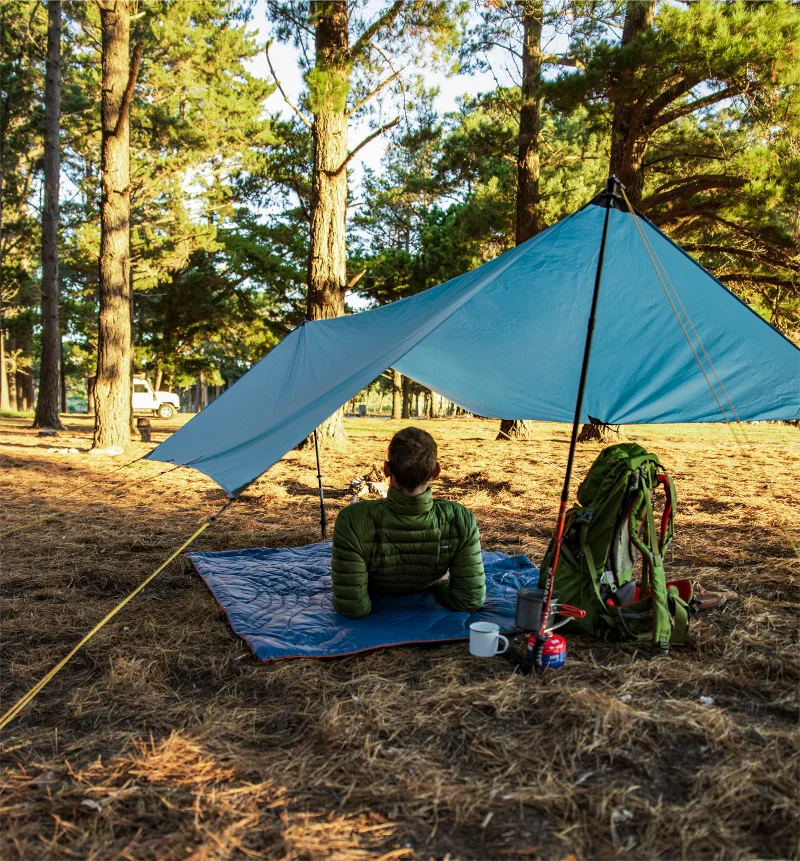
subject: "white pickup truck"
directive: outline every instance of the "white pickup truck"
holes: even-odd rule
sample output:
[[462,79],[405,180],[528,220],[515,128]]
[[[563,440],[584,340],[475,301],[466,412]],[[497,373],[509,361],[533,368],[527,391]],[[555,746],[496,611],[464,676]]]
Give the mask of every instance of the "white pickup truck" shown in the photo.
[[179,397],[171,393],[160,391],[155,393],[147,379],[135,378],[133,384],[132,404],[134,413],[140,414],[144,413],[157,416],[162,419],[169,419],[179,410]]

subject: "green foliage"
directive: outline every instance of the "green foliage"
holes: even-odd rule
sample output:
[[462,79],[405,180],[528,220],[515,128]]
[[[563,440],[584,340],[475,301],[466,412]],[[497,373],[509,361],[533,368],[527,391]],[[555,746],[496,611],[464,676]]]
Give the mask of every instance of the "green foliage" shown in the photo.
[[[546,228],[593,197],[608,173],[612,104],[625,98],[638,104],[633,137],[645,176],[642,210],[755,309],[791,337],[800,339],[800,12],[790,3],[660,3],[652,29],[624,47],[608,24],[621,22],[622,1],[560,0],[542,6],[548,35],[561,34],[564,51],[543,54],[545,84],[540,133],[539,219]],[[201,373],[210,386],[235,380],[303,318],[311,210],[312,134],[300,120],[265,116],[263,105],[274,85],[251,74],[249,63],[262,48],[253,33],[250,0],[141,0],[132,38],[143,42],[144,56],[131,114],[132,263],[136,368],[173,385],[189,387]],[[453,114],[439,117],[433,107],[436,92],[421,84],[421,67],[449,72],[459,56],[464,68],[486,68],[492,44],[518,51],[523,3],[497,2],[476,8],[455,0],[417,0],[349,5],[349,44],[325,65],[315,57],[309,2],[274,1],[265,5],[275,36],[296,44],[308,87],[300,109],[346,111],[354,121],[384,122],[402,109],[404,121],[389,138],[382,171],[367,171],[349,220],[350,273],[367,270],[356,289],[362,298],[380,305],[439,284],[500,254],[514,245],[520,89],[506,85],[461,101]],[[17,369],[36,368],[40,263],[41,142],[46,8],[33,0],[8,0],[0,5],[0,133],[2,137],[0,283],[7,363]],[[61,270],[65,368],[77,380],[94,374],[100,180],[100,77],[98,16],[95,4],[67,3],[63,45]],[[389,384],[382,376],[373,387],[376,393]]]
[[[273,86],[249,72],[246,63],[262,49],[249,27],[250,6],[230,0],[198,0],[190,4],[169,0],[142,0],[131,38],[144,44],[144,56],[134,95],[131,124],[132,270],[137,368],[184,366],[190,349],[215,338],[236,362],[251,361],[256,345],[242,359],[240,347],[232,348],[233,332],[243,342],[265,346],[273,336],[264,332],[261,313],[248,318],[254,332],[246,332],[243,316],[225,332],[225,314],[237,315],[219,302],[220,294],[240,297],[265,289],[255,264],[244,274],[231,268],[228,252],[242,260],[242,237],[253,232],[250,224],[239,227],[240,179],[252,148],[263,148],[276,140],[262,107]],[[90,367],[95,333],[93,306],[99,238],[99,88],[98,21],[96,8],[77,6],[70,27],[70,56],[65,61],[65,94],[66,170],[78,193],[66,209],[64,260],[70,325],[84,355],[83,368]],[[193,310],[215,315],[215,329],[199,331]],[[171,292],[194,309],[158,301]],[[256,296],[251,307],[272,302]],[[176,356],[168,359],[165,351],[175,344]]]
[[305,102],[313,114],[327,104],[328,109],[347,110],[353,117],[378,113],[380,102],[371,100],[387,79],[392,77],[391,85],[381,95],[402,93],[406,85],[403,75],[392,76],[395,70],[428,65],[454,72],[461,26],[471,5],[465,0],[409,0],[399,3],[388,0],[368,4],[347,0],[349,38],[348,51],[336,51],[332,57],[318,57],[314,49],[313,10],[308,0],[266,0],[266,10],[276,39],[296,45],[309,89]]
[[[684,7],[665,3],[660,6],[652,29],[626,47],[600,41],[583,72],[563,76],[550,87],[548,98],[555,111],[589,102],[592,125],[601,129],[607,122],[606,104],[620,98],[636,102],[638,119],[634,131],[646,176],[642,209],[769,320],[789,334],[800,335],[800,303],[797,206],[798,144],[800,137],[800,10],[787,3],[718,3],[702,0]],[[623,74],[629,68],[637,69],[633,76]]]
[[309,69],[305,76],[306,84],[308,88],[308,102],[310,110],[316,115],[326,111],[345,113],[347,106],[347,100],[350,88],[349,76],[350,72],[350,64],[346,64],[340,69],[331,69],[315,68]]
[[0,152],[2,156],[0,175],[0,307],[5,321],[25,312],[28,307],[37,305],[39,296],[36,281],[40,241],[39,190],[38,175],[41,169],[42,141],[38,130],[43,122],[43,61],[46,44],[46,9],[32,0],[0,3]]

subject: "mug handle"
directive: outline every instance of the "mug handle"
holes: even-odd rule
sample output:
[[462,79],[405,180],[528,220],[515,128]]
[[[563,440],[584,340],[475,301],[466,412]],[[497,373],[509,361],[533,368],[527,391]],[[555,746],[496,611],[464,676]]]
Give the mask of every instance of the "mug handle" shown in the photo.
[[505,644],[503,648],[499,648],[495,653],[497,655],[505,653],[509,647],[509,641],[505,636],[498,634],[498,640],[502,640]]

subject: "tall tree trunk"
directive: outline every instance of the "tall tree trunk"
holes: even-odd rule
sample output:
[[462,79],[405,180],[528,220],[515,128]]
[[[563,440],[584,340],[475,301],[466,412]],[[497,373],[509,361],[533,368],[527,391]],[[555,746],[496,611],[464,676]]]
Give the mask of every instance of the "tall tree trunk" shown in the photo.
[[[631,89],[637,69],[629,67],[614,81],[612,92],[615,92],[610,155],[609,173],[615,175],[626,187],[626,193],[632,205],[637,206],[642,198],[645,177],[644,162],[647,140],[639,127],[639,114],[634,95]],[[627,0],[621,45],[628,45],[653,25],[656,0]],[[609,425],[592,418],[590,423],[583,425],[577,441],[617,442],[625,438],[624,429],[618,425]]]
[[403,377],[398,370],[392,369],[392,413],[391,417],[396,420],[402,418],[403,391],[402,387],[403,383]]
[[0,297],[0,410],[11,410],[9,380],[6,365],[6,347],[3,329],[2,310],[2,300]]
[[208,393],[204,369],[201,368],[197,380],[197,413],[203,410],[208,404]]
[[620,425],[610,425],[590,417],[590,423],[583,425],[581,430],[577,439],[578,442],[595,441],[606,443],[617,443],[626,440],[626,436],[624,431],[624,427]]
[[87,400],[87,414],[93,415],[96,411],[95,386],[96,377],[92,376],[86,378]]
[[39,390],[33,427],[63,429],[59,416],[61,377],[61,338],[59,316],[58,249],[60,150],[59,134],[61,95],[61,0],[49,0],[45,95],[44,143],[44,209],[42,223],[42,277],[41,300],[42,322],[42,347]]
[[[539,141],[541,121],[540,112],[543,52],[541,46],[544,13],[542,0],[533,0],[524,4],[523,24],[522,80],[518,148],[516,215],[516,245],[521,244],[540,232],[539,205],[540,201],[539,188],[540,166]],[[532,428],[528,421],[503,419],[496,440],[507,440],[530,439]]]
[[[10,101],[10,92],[6,92],[5,97],[0,105],[0,410],[10,410],[10,379],[6,366],[6,348],[4,326],[2,294],[2,266],[4,254],[3,237],[3,216],[4,166],[4,153]],[[5,24],[5,13],[0,5],[0,28]]]
[[516,245],[521,244],[540,232],[539,206],[540,199],[539,192],[540,162],[539,146],[542,78],[541,72],[543,57],[541,42],[543,23],[543,0],[525,3],[523,18],[523,38],[521,103],[519,129],[516,210]]
[[411,382],[408,377],[403,376],[402,381],[402,400],[401,419],[410,419],[411,388],[410,387]]
[[98,349],[98,365],[95,387],[96,409],[93,448],[125,446],[130,440],[131,390],[130,370],[131,366],[130,257],[129,119],[131,98],[141,56],[141,45],[137,45],[133,60],[129,54],[131,1],[127,0],[100,0],[102,47],[102,179]]
[[[314,117],[312,132],[313,156],[311,215],[308,276],[307,317],[310,321],[343,316],[346,287],[346,235],[347,175],[345,163],[347,157],[348,135],[347,99],[350,83],[348,4],[334,0],[311,0],[310,7],[311,20],[315,28],[315,67],[308,77],[310,102]],[[320,442],[339,440],[344,437],[341,408],[318,428]]]
[[60,365],[60,409],[62,413],[68,413],[67,394],[66,365],[63,353],[63,344]]
[[15,371],[17,390],[17,408],[22,411],[33,410],[35,401],[35,390],[33,370],[30,364],[33,354],[33,324],[27,317],[19,327],[14,340],[14,352],[26,360],[20,365],[15,357]]
[[[610,173],[615,174],[626,187],[627,195],[633,206],[638,205],[642,198],[645,177],[644,158],[648,140],[639,127],[640,120],[635,98],[631,89],[637,69],[631,67],[625,69],[613,83],[612,91],[615,95],[610,156]],[[656,0],[628,0],[626,7],[621,45],[628,45],[653,25]]]
[[16,364],[16,340],[14,336],[9,336],[6,342],[6,346],[8,353],[7,365],[6,366],[8,385],[9,408],[13,411],[19,410],[18,393],[17,369]]
[[16,371],[17,391],[17,408],[23,411],[33,410],[35,398],[35,389],[32,370],[30,369]]
[[[128,280],[129,278],[128,291],[129,301],[128,305],[130,317],[130,333],[131,347],[129,353],[129,381],[131,396],[133,392],[135,369],[135,351],[136,341],[135,318],[135,299],[133,291],[133,283],[132,270],[129,264],[128,269]],[[137,418],[134,414],[132,395],[131,397],[128,418],[129,422],[130,438],[135,439],[138,429],[137,422]],[[130,219],[128,229],[129,229],[128,246],[130,248],[131,239],[130,234]]]

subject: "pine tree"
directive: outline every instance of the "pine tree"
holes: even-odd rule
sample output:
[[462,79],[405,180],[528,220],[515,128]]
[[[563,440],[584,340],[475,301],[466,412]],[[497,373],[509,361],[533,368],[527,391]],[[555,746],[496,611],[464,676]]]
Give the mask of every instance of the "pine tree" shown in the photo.
[[33,318],[28,309],[36,301],[35,271],[40,225],[32,215],[32,204],[38,179],[41,136],[36,134],[41,120],[40,104],[42,84],[40,58],[45,53],[46,27],[41,4],[32,0],[0,3],[0,409],[17,408],[17,389],[25,392],[25,400],[32,406],[32,378],[27,366],[23,375],[16,372],[23,365],[30,366]]
[[[629,197],[636,206],[640,203],[644,185],[644,170],[641,148],[646,143],[633,132],[638,119],[639,106],[632,97],[631,81],[636,72],[636,66],[630,65],[617,70],[610,87],[615,94],[612,119],[609,174],[617,177],[628,190]],[[628,46],[644,35],[652,27],[656,4],[656,0],[628,0],[625,9],[625,16],[621,40],[621,47]],[[610,425],[590,416],[590,422],[582,427],[577,439],[581,442],[596,441],[607,443],[618,442],[625,438],[621,425]]]
[[[522,7],[522,72],[517,171],[516,218],[515,242],[519,245],[536,235],[540,229],[539,204],[539,184],[540,166],[539,139],[541,128],[540,113],[543,55],[541,42],[544,22],[544,8],[542,0],[530,0]],[[532,425],[527,421],[516,419],[503,419],[496,439],[503,440],[530,439]]]
[[61,93],[61,0],[49,0],[45,96],[44,175],[44,208],[42,222],[42,345],[39,390],[33,427],[63,429],[59,416],[61,397],[61,335],[59,321],[58,245],[59,207],[60,143],[59,137]]
[[604,123],[605,107],[610,100],[615,105],[612,168],[626,184],[629,199],[770,319],[790,333],[798,320],[798,270],[796,218],[791,214],[798,138],[798,88],[800,84],[800,10],[791,3],[716,3],[704,0],[684,6],[661,3],[650,21],[651,4],[629,4],[623,43],[598,42],[584,69],[548,85],[548,99],[555,110],[568,110],[577,104],[586,105],[595,124]]
[[[581,66],[581,58],[585,53],[586,30],[595,30],[603,15],[613,17],[614,9],[604,10],[601,4],[590,3],[588,7],[581,2],[545,5],[544,0],[523,0],[515,3],[498,2],[487,4],[481,15],[480,25],[474,28],[462,51],[468,64],[486,67],[489,63],[485,58],[490,49],[500,44],[513,55],[521,70],[520,76],[516,180],[515,244],[519,245],[535,236],[541,230],[541,196],[539,187],[541,168],[540,141],[542,126],[541,104],[544,87],[544,66]],[[568,52],[562,55],[546,54],[541,43],[545,26],[557,29],[567,18],[571,19],[572,36]],[[502,419],[496,440],[530,439],[531,423],[518,419]]]
[[[133,96],[129,146],[136,155],[130,168],[130,278],[134,319],[138,319],[149,292],[166,290],[177,272],[192,265],[193,255],[200,250],[215,252],[223,245],[218,236],[236,220],[236,179],[252,148],[263,147],[270,138],[269,121],[263,118],[263,102],[274,87],[247,71],[245,63],[261,50],[248,25],[249,9],[231,0],[196,0],[192,3],[140,0],[131,38],[143,44],[144,58]],[[89,308],[97,291],[96,260],[100,229],[95,217],[99,207],[101,144],[92,115],[93,98],[100,92],[96,47],[100,24],[95,4],[70,7],[69,36],[65,43],[65,170],[81,195],[65,205],[65,289],[71,329],[82,332],[74,348],[84,358],[96,353],[98,338]],[[134,360],[141,371],[149,357],[138,324],[132,335],[138,345]]]
[[[294,108],[313,136],[313,164],[310,218],[307,319],[322,319],[343,315],[348,284],[346,261],[347,166],[363,146],[398,123],[399,117],[379,125],[356,146],[348,150],[348,132],[351,119],[363,116],[379,93],[402,82],[400,72],[394,70],[393,59],[400,55],[421,58],[426,48],[443,49],[454,45],[460,4],[446,0],[397,0],[381,5],[376,14],[364,19],[358,3],[333,0],[310,0],[309,4],[269,1],[268,12],[280,38],[293,40],[303,51],[308,92],[306,102],[314,120],[308,119],[299,108]],[[342,438],[341,409],[319,428],[323,440]],[[307,35],[314,32],[313,52]]]
[[130,441],[132,351],[131,328],[130,228],[130,170],[129,151],[131,103],[142,53],[142,44],[137,45],[134,55],[130,56],[130,32],[131,0],[104,0],[99,4],[102,40],[102,174],[98,352],[98,367],[95,388],[96,407],[93,449],[103,449],[124,446]]

